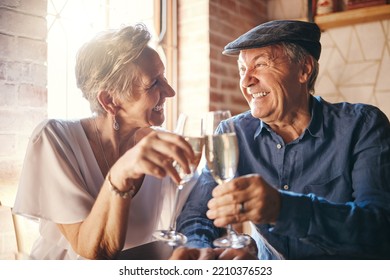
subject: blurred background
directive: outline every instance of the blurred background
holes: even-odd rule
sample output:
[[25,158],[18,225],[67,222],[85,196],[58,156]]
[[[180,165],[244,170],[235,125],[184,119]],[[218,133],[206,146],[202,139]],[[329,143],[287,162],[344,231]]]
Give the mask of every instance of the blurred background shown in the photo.
[[[320,70],[315,93],[332,102],[344,101],[368,103],[378,106],[390,117],[390,33],[390,11],[388,1],[364,1],[332,0],[322,1],[300,0],[77,0],[0,0],[0,203],[10,209],[13,205],[19,176],[28,139],[34,127],[45,118],[82,118],[90,115],[89,107],[76,86],[74,74],[75,56],[77,49],[89,38],[101,30],[143,21],[153,34],[152,46],[158,50],[166,66],[168,80],[178,94],[166,104],[167,117],[164,126],[170,130],[174,127],[179,113],[198,114],[217,109],[230,109],[234,115],[249,109],[239,90],[236,59],[221,55],[222,48],[229,42],[258,24],[275,19],[299,19],[316,21],[323,31],[321,41],[323,49],[320,61]],[[28,252],[37,233],[37,222],[14,217],[10,221],[17,229],[17,238],[0,233],[0,250],[10,245],[10,239],[21,252]],[[11,214],[0,211],[0,231],[5,228],[5,218],[1,216]]]

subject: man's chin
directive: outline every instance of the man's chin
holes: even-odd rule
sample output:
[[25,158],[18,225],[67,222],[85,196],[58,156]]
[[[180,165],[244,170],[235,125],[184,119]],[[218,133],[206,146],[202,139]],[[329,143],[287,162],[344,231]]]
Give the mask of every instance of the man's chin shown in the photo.
[[256,108],[251,108],[251,113],[254,118],[256,118],[261,119],[261,115],[258,109]]

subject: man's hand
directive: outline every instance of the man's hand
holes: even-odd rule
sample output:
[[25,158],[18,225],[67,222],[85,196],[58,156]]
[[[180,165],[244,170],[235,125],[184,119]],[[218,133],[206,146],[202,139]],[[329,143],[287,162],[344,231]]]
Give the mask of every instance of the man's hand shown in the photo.
[[248,248],[236,249],[230,248],[226,249],[222,248],[216,248],[215,247],[214,252],[216,256],[216,259],[221,260],[258,260],[257,256],[252,253]]
[[279,215],[281,204],[281,196],[278,190],[271,186],[261,177],[255,174],[248,175],[236,178],[224,184],[218,185],[212,192],[213,197],[208,203],[209,210],[207,213],[207,217],[214,220],[215,227],[224,227],[228,224],[240,223],[247,221],[251,221],[256,224],[275,223]]

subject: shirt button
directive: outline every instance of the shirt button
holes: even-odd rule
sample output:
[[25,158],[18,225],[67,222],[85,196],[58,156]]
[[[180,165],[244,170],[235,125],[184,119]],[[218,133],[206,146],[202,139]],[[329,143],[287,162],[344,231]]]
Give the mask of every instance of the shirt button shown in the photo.
[[289,186],[288,185],[284,185],[283,188],[284,190],[288,190],[289,188]]
[[280,144],[278,144],[276,145],[277,149],[281,149],[282,147],[282,145]]

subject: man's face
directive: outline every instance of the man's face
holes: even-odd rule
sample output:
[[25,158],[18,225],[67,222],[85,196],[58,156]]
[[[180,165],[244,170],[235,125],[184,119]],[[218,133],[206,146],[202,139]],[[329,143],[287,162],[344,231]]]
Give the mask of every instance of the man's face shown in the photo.
[[238,60],[238,64],[240,76],[240,87],[242,92],[250,107],[253,116],[267,123],[282,121],[286,115],[290,115],[295,110],[308,98],[305,92],[305,80],[303,76],[302,68],[296,63],[292,63],[285,54],[281,46],[275,45],[261,48],[245,50],[241,51]]

